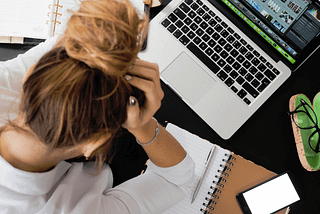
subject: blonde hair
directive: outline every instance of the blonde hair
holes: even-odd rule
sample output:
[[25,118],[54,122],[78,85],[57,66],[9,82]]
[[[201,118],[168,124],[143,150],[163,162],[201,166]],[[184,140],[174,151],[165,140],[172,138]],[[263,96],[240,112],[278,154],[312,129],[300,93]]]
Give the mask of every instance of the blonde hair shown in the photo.
[[[147,18],[141,19],[135,9],[128,0],[90,0],[81,2],[79,11],[74,12],[68,23],[65,34],[57,43],[54,48],[43,56],[37,63],[32,72],[23,85],[23,92],[19,110],[24,114],[26,123],[41,141],[52,148],[70,147],[85,141],[97,141],[105,138],[106,141],[93,155],[99,163],[100,169],[104,160],[110,162],[114,154],[114,146],[119,135],[121,128],[127,117],[126,108],[129,97],[135,90],[125,81],[124,76],[130,69],[140,50],[147,31]],[[111,132],[111,138],[106,138]]]

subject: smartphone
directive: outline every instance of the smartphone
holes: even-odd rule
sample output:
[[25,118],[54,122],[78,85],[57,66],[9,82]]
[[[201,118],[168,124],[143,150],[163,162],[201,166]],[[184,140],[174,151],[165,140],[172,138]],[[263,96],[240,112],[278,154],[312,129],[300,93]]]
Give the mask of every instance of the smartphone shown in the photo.
[[256,186],[238,194],[236,197],[241,209],[244,214],[270,214],[275,213],[281,210],[302,199],[303,196],[301,187],[300,185],[292,173],[293,172],[285,172],[271,179]]

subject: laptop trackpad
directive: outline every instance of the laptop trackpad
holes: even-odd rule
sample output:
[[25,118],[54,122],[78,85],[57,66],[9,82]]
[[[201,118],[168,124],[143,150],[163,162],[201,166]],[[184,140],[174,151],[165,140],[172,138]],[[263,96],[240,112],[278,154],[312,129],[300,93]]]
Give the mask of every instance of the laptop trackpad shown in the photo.
[[193,105],[194,105],[214,86],[216,82],[212,77],[208,74],[190,57],[184,52],[182,52],[161,74],[170,85],[174,89],[185,99]]

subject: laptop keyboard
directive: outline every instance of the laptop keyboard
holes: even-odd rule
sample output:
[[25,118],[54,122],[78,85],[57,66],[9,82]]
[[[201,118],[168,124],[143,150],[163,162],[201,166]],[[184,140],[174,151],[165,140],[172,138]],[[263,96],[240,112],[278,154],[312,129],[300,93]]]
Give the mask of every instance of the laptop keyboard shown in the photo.
[[241,99],[249,106],[280,73],[275,67],[262,56],[238,34],[200,0],[183,0],[179,6],[172,11],[161,23],[165,28],[200,60],[219,78]]

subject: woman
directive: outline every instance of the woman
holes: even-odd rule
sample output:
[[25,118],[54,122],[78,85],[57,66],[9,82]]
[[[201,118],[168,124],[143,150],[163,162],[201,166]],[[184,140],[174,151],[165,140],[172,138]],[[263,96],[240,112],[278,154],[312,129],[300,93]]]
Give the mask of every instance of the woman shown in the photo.
[[[75,12],[68,23],[66,33],[58,39],[53,38],[12,60],[0,64],[1,119],[15,110],[14,102],[22,83],[22,91],[17,116],[2,126],[0,132],[0,213],[119,213],[160,213],[181,200],[189,193],[194,180],[194,163],[182,147],[152,116],[159,109],[163,95],[160,85],[158,65],[137,59],[146,30],[146,19],[140,19],[137,13],[127,0],[92,0],[82,2],[79,11]],[[121,144],[118,137],[122,126],[135,136],[137,143],[141,145],[149,157],[148,168],[144,174],[112,188],[112,173],[108,164],[112,159],[116,146]],[[87,159],[95,159],[98,164],[92,162],[82,163],[69,163],[64,160],[83,156]],[[27,71],[22,81],[22,74]]]

